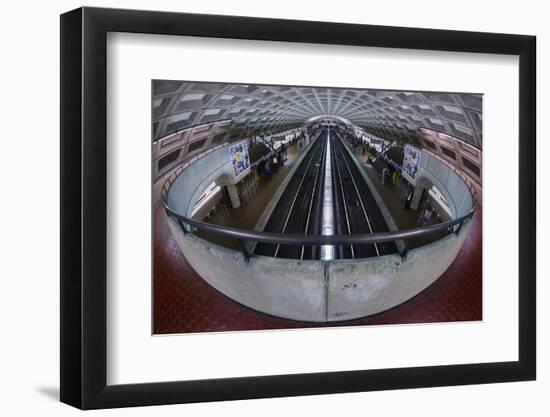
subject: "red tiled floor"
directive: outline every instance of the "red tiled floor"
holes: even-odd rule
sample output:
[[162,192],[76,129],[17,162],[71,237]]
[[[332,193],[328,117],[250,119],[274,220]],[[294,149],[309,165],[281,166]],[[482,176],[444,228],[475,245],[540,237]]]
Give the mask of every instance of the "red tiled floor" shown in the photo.
[[336,323],[308,323],[277,318],[248,308],[237,303],[223,295],[203,281],[187,262],[171,234],[166,221],[164,211],[160,208],[155,211],[154,222],[154,330],[156,334],[239,330],[250,330],[384,324],[418,323],[435,322],[482,320],[482,210],[480,206],[475,214],[472,226],[461,250],[452,265],[434,284],[412,299],[392,309],[366,318]]

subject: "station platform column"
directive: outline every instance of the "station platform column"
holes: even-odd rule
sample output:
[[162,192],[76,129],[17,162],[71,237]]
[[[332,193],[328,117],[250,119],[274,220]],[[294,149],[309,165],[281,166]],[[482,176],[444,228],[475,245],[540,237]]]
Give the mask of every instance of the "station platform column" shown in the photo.
[[233,208],[239,208],[241,205],[239,194],[237,189],[236,184],[226,184],[227,190],[230,198],[231,204]]

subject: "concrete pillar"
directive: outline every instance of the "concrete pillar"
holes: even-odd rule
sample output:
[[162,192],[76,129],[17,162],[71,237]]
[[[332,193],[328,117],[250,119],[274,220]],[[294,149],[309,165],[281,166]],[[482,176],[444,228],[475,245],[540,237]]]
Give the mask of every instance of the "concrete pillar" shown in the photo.
[[420,202],[420,201],[422,194],[423,188],[421,187],[416,187],[414,191],[413,196],[411,203],[411,209],[416,210],[418,209]]
[[228,184],[226,185],[231,202],[233,208],[237,208],[241,206],[240,200],[237,188],[235,184]]

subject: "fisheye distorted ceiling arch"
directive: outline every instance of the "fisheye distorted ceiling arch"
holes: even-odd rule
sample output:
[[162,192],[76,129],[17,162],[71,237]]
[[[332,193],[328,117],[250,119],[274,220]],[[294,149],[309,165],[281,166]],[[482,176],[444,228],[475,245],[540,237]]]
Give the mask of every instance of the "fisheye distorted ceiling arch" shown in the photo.
[[482,149],[482,96],[478,94],[435,92],[418,92],[339,88],[232,84],[155,80],[153,84],[153,118],[154,140],[190,127],[221,120],[229,120],[234,128],[252,132],[279,131],[301,125],[310,119],[323,115],[341,118],[382,137],[409,140],[417,134],[419,127],[436,130],[458,138],[478,148]]

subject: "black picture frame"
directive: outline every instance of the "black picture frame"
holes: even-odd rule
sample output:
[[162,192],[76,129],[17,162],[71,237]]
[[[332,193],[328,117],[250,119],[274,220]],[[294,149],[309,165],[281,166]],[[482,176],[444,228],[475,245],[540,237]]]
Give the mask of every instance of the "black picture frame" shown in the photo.
[[[273,19],[95,8],[81,8],[61,15],[61,310],[61,401],[79,408],[86,409],[290,396],[532,380],[536,378],[536,146],[536,38],[532,36]],[[106,49],[108,32],[120,32],[311,43],[514,55],[519,56],[519,241],[519,361],[505,362],[266,376],[107,386],[107,315],[106,306],[107,172]]]

